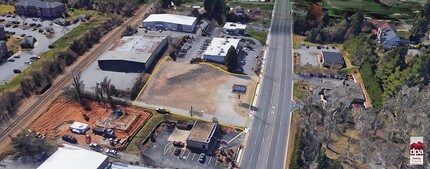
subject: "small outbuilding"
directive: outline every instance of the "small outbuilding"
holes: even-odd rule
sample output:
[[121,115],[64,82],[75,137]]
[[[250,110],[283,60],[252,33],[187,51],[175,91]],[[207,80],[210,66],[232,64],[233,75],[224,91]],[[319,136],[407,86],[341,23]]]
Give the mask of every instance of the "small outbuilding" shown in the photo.
[[329,52],[323,51],[322,54],[321,58],[321,62],[322,62],[324,67],[330,69],[341,69],[345,67],[346,67],[346,65],[344,59],[340,53],[336,52]]
[[72,132],[78,134],[84,134],[88,131],[90,127],[89,128],[88,124],[86,124],[78,122],[74,122],[69,128],[71,131]]

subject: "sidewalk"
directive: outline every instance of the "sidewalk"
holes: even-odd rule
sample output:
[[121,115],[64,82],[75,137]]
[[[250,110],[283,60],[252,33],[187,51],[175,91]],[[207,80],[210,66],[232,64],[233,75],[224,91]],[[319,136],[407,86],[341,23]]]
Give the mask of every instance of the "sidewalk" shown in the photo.
[[[232,114],[228,116],[224,115],[216,115],[210,114],[200,113],[197,115],[193,115],[192,118],[193,118],[204,121],[212,122],[214,117],[217,118],[218,122],[222,124],[239,127],[243,127],[247,118],[241,116],[237,114]],[[191,117],[190,114],[190,110],[184,110],[170,107],[166,106],[162,106],[164,108],[170,110],[172,114],[176,114],[184,116]],[[139,101],[136,101],[132,104],[141,107],[154,109],[160,107],[162,107],[161,106],[154,105]]]

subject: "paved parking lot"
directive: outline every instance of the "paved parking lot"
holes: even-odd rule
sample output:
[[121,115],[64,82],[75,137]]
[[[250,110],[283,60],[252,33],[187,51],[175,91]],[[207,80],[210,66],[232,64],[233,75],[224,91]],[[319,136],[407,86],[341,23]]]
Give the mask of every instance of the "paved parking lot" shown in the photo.
[[[34,48],[29,51],[22,51],[13,55],[20,55],[20,58],[16,59],[15,58],[15,62],[5,62],[0,64],[0,72],[2,72],[0,75],[0,84],[4,84],[11,80],[11,79],[17,75],[12,71],[15,69],[19,69],[22,71],[31,65],[24,63],[28,62],[31,57],[50,50],[48,46],[69,32],[74,28],[80,24],[80,22],[71,25],[66,27],[64,27],[54,24],[50,20],[46,20],[42,22],[38,21],[34,21],[29,18],[24,21],[29,24],[32,23],[40,24],[43,26],[40,28],[52,27],[54,34],[50,39],[44,35],[36,30],[32,32],[32,29],[24,29],[20,26],[15,28],[11,27],[5,27],[5,31],[15,32],[14,38],[22,38],[19,36],[23,34],[30,35],[35,37],[37,41]],[[5,19],[5,24],[9,21],[18,21],[22,23],[22,19],[17,16],[16,18],[9,18],[0,16],[1,19]]]
[[198,162],[199,153],[194,153],[189,150],[183,147],[180,155],[176,156],[174,153],[176,147],[173,146],[172,143],[167,141],[168,138],[173,131],[174,127],[170,128],[164,127],[166,128],[162,129],[155,140],[144,153],[146,157],[151,159],[150,161],[154,163],[154,166],[162,167],[179,168],[205,168],[216,169],[220,168],[215,165],[217,159],[213,156],[208,156],[206,155],[204,163]]
[[339,52],[339,49],[335,48],[334,50],[331,46],[327,49],[321,48],[323,49],[317,49],[317,47],[315,46],[300,46],[299,49],[296,49],[296,52],[300,54],[300,65],[302,66],[308,64],[312,65],[313,66],[319,66],[318,60],[318,56],[321,55],[321,51]]

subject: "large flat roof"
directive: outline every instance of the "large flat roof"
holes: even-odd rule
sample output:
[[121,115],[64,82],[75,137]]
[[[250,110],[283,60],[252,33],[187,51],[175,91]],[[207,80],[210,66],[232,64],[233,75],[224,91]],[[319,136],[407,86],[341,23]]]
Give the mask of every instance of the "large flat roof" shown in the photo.
[[37,0],[23,0],[25,1],[20,1],[14,4],[17,6],[22,6],[26,7],[29,6],[33,6],[39,8],[54,8],[59,6],[63,6],[65,4],[58,2],[43,1]]
[[211,137],[213,136],[214,131],[216,127],[216,123],[213,123],[201,121],[196,121],[195,125],[193,127],[190,132],[190,134],[187,139],[187,140],[191,140],[201,142],[209,142]]
[[223,28],[224,29],[231,29],[229,30],[237,29],[241,30],[244,29],[242,30],[246,29],[246,25],[238,23],[228,22],[226,22]]
[[185,16],[181,15],[167,14],[152,14],[148,16],[143,22],[163,22],[176,24],[187,25],[193,25],[197,18],[195,17]]
[[89,169],[96,169],[108,158],[107,156],[97,152],[65,144],[64,147],[59,147],[57,151],[53,154],[44,162],[36,169],[78,169],[82,168]]
[[121,38],[121,40],[113,46],[106,52],[101,56],[100,56],[98,60],[122,60],[135,62],[146,63],[151,56],[154,51],[158,48],[160,44],[167,37],[163,36],[128,36]]
[[210,44],[207,49],[204,53],[204,55],[220,56],[224,56],[225,57],[230,47],[233,46],[237,49],[238,45],[239,45],[240,39],[222,38],[213,38]]

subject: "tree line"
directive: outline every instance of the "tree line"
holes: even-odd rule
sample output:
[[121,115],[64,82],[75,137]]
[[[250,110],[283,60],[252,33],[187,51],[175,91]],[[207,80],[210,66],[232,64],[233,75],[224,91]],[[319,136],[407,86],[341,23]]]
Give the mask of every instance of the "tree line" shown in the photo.
[[[336,93],[336,97],[332,97],[332,100],[325,104],[314,102],[311,97],[301,111],[301,129],[297,137],[295,148],[291,160],[290,168],[308,168],[315,165],[318,168],[343,168],[343,166],[348,166],[348,168],[361,168],[365,167],[372,168],[414,168],[409,163],[409,146],[410,136],[414,133],[425,138],[429,138],[430,128],[428,121],[430,114],[430,103],[428,99],[430,96],[430,92],[428,88],[422,86],[412,87],[403,86],[398,93],[384,102],[379,109],[345,108],[350,102],[343,97],[349,95],[346,93]],[[340,137],[347,137],[347,144],[332,144],[336,142],[341,141]],[[424,155],[424,163],[428,163],[430,157]],[[353,137],[346,133],[347,130],[356,133]],[[330,152],[331,158],[327,157],[326,152]],[[426,149],[424,154],[430,153],[430,150]]]
[[137,5],[134,1],[130,0],[123,1],[103,0],[67,0],[63,3],[67,3],[68,7],[73,8],[82,8],[88,10],[96,10],[103,13],[111,13],[123,16],[128,17],[132,16],[134,11],[137,9]]
[[429,29],[430,23],[430,1],[427,1],[423,8],[415,17],[413,21],[413,26],[410,31],[411,32],[410,41],[414,43],[418,43],[421,39],[421,38],[425,36]]
[[337,22],[331,19],[328,13],[324,13],[320,20],[312,13],[308,13],[306,16],[302,16],[299,14],[294,13],[293,25],[293,29],[294,33],[299,35],[306,36],[308,41],[316,43],[330,43],[332,42],[341,43],[347,40],[360,34],[363,30],[367,32],[371,29],[362,29],[362,27],[369,24],[364,21],[364,14],[361,12],[357,12],[350,16],[346,14]]
[[11,91],[5,91],[0,97],[0,124],[8,120],[11,116],[15,115],[19,107],[21,102],[24,98],[29,97],[34,94],[40,94],[47,90],[51,85],[54,79],[65,70],[66,67],[74,63],[78,57],[84,54],[88,50],[96,43],[98,43],[101,37],[114,28],[118,26],[122,23],[122,19],[116,17],[112,17],[112,18],[104,22],[100,26],[91,29],[83,35],[78,39],[74,40],[71,44],[69,48],[64,51],[59,52],[55,55],[53,60],[49,60],[42,63],[42,69],[32,72],[25,79],[21,81],[21,85],[17,90]]

